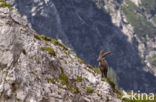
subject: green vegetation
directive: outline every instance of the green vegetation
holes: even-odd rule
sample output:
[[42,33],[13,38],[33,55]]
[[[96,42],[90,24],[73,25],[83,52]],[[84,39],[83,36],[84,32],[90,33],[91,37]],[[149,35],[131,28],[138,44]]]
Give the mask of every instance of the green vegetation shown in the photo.
[[41,40],[40,35],[35,34],[34,37],[39,40]]
[[53,78],[49,78],[47,79],[48,83],[52,83],[55,84],[56,83],[54,79]]
[[95,90],[89,87],[86,88],[87,93],[93,93],[94,91]]
[[124,13],[128,22],[134,27],[134,30],[138,37],[141,38],[145,36],[145,35],[149,35],[149,37],[153,38],[151,37],[155,36],[155,34],[156,30],[154,26],[143,17],[145,16],[140,15],[143,13],[142,10],[139,9],[134,3],[129,0],[126,0],[126,2],[128,5],[129,6],[125,5],[121,6],[121,9]]
[[71,91],[73,93],[79,93],[80,92],[78,87],[75,86]]
[[10,8],[11,6],[3,0],[0,0],[0,7],[6,7]]
[[[34,37],[39,40],[42,40],[49,41],[55,45],[62,47],[64,50],[68,50],[68,48],[63,44],[59,42],[55,39],[51,39],[50,37],[46,37],[45,35],[41,35],[35,34]],[[48,43],[45,44],[48,45]]]
[[77,77],[76,81],[81,82],[82,82],[82,77],[81,76],[77,76]]
[[94,68],[93,66],[88,64],[87,67],[88,67],[94,71],[95,73],[100,74],[101,74],[101,72],[99,68]]
[[44,51],[48,51],[49,53],[50,54],[55,56],[56,55],[54,50],[52,48],[48,47],[41,47],[41,50]]
[[82,59],[78,58],[77,58],[79,63],[81,64],[85,63],[84,62]]
[[62,47],[66,50],[68,50],[68,48],[63,44],[59,42],[55,39],[52,39],[51,42],[52,43],[54,44]]
[[78,86],[77,88],[76,84],[73,84],[78,81],[79,82],[83,81],[82,80],[82,77],[78,76],[77,75],[77,79],[69,79],[65,73],[64,72],[63,68],[61,67],[60,66],[61,72],[60,76],[59,74],[59,79],[62,85],[65,85],[69,91],[70,90],[72,93],[79,93],[80,92]]
[[64,85],[66,85],[67,88],[70,88],[70,83],[68,78],[66,74],[62,73],[59,75],[59,79],[61,80],[61,84]]
[[[55,45],[62,47],[64,50],[68,50],[68,48],[63,44],[59,42],[55,39],[51,39],[50,37],[46,37],[45,35],[41,35],[35,34],[34,37],[39,40],[42,40],[49,41]],[[48,45],[48,43],[45,44]]]
[[44,36],[46,35],[40,35],[40,38],[46,41],[51,41],[51,38],[49,37]]
[[24,49],[22,49],[22,52],[25,56],[26,54],[26,50]]
[[151,65],[155,67],[156,67],[156,55],[154,55],[148,59]]
[[51,38],[49,37],[44,36],[46,35],[41,35],[35,34],[34,37],[39,40],[42,40],[40,39],[47,41],[51,41]]

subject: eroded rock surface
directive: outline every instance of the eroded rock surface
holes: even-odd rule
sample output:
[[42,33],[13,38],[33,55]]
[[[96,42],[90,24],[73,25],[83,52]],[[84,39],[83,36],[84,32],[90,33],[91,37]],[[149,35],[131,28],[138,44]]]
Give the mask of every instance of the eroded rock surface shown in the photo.
[[[6,7],[7,8],[0,8],[0,102],[59,102],[104,102],[109,99],[110,102],[122,102],[116,98],[112,88],[107,82],[101,81],[101,76],[97,74],[84,63],[80,63],[79,59],[69,48],[65,48],[49,41],[46,41],[41,38],[34,37],[37,33],[29,27],[26,20],[15,10],[17,9],[10,10]],[[90,93],[87,92],[87,88],[93,89],[94,92]],[[44,49],[49,48],[49,51]]]

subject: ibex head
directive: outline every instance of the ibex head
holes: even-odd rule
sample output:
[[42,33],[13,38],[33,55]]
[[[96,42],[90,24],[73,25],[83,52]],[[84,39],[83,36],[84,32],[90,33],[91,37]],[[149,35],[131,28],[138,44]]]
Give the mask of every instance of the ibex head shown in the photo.
[[102,61],[105,56],[112,53],[111,51],[105,52],[107,53],[102,54],[104,50],[100,50],[99,56],[97,60],[98,62]]

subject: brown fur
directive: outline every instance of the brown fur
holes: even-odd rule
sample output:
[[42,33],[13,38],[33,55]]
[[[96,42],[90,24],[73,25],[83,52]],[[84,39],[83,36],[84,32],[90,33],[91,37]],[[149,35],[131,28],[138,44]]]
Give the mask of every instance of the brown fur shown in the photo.
[[108,67],[108,63],[107,62],[104,58],[105,56],[112,53],[111,51],[107,52],[103,54],[102,55],[103,51],[104,50],[101,50],[99,56],[97,60],[99,63],[99,67],[102,74],[102,78],[103,77],[107,78]]

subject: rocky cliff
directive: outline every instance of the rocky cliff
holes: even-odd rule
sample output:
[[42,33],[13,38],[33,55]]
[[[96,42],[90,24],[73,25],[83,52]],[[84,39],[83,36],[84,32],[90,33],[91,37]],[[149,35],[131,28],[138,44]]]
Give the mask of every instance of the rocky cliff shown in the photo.
[[[154,6],[150,4],[146,6],[148,0],[84,0],[65,0],[67,1],[59,0],[7,0],[7,2],[14,6],[27,18],[30,25],[40,34],[45,34],[50,37],[59,38],[65,43],[69,46],[76,51],[77,55],[79,56],[87,62],[97,67],[97,56],[100,49],[104,49],[106,51],[110,50],[114,53],[106,58],[111,66],[117,73],[119,77],[118,84],[119,82],[119,87],[123,88],[127,90],[140,90],[143,92],[156,92],[155,83],[156,85],[156,79],[154,75],[155,57],[153,57],[155,53],[155,28],[154,23],[151,23],[154,18]],[[154,4],[153,0],[151,0],[151,3]]]
[[31,29],[27,23],[27,20],[22,17],[17,11],[16,9],[11,8],[3,2],[0,2],[0,63],[0,102],[61,102],[107,102],[105,101],[114,102],[122,102],[116,98],[116,94],[114,92],[113,86],[107,82],[101,80],[101,76],[94,72],[94,70],[91,66],[84,63],[81,59],[76,56],[76,54],[59,41],[43,36],[38,35],[33,29]]

